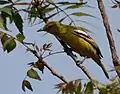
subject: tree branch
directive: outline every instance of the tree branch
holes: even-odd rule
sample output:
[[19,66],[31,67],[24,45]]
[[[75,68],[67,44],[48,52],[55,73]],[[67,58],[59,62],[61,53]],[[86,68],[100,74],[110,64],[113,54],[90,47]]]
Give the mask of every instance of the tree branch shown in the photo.
[[104,27],[105,27],[108,40],[111,52],[112,56],[113,63],[116,71],[120,79],[120,70],[119,72],[118,67],[120,67],[120,60],[118,56],[116,51],[115,44],[113,37],[112,32],[110,28],[110,24],[109,23],[107,14],[106,14],[104,5],[102,0],[97,0],[99,9],[103,20]]
[[63,76],[59,74],[51,67],[44,61],[42,57],[37,54],[36,51],[32,50],[31,48],[26,45],[25,44],[23,41],[19,41],[14,37],[9,34],[6,33],[6,34],[14,39],[20,43],[26,48],[29,50],[27,51],[30,51],[34,56],[38,58],[38,59],[50,72],[55,76],[61,80],[65,83],[67,84],[68,83],[67,80],[65,80],[64,76]]

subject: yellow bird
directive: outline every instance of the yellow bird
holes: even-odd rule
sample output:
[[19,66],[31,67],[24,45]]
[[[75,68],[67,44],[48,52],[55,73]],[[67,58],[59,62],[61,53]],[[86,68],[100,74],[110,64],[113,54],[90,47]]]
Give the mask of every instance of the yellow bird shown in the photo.
[[100,59],[103,57],[99,48],[96,42],[90,37],[86,31],[82,30],[82,28],[80,27],[71,26],[62,24],[60,22],[54,21],[50,21],[52,22],[48,22],[44,27],[44,30],[51,34],[52,34],[63,41],[64,42],[71,47],[72,50],[76,52],[81,56],[89,58],[92,58],[102,69],[107,78],[109,79],[109,76],[105,68]]

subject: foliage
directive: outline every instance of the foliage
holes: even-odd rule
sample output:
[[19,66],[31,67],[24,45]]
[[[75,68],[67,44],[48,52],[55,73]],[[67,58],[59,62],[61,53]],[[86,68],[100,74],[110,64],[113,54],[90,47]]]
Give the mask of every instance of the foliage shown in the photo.
[[[38,72],[40,71],[40,72],[44,73],[44,67],[47,67],[53,74],[54,75],[58,77],[64,81],[64,83],[60,83],[54,86],[57,90],[58,88],[58,92],[62,91],[62,94],[93,94],[95,90],[95,89],[99,89],[99,94],[119,94],[120,92],[120,83],[119,78],[112,80],[110,84],[102,84],[95,80],[96,81],[94,81],[90,79],[89,82],[87,79],[86,83],[83,83],[82,80],[79,79],[71,81],[65,83],[65,81],[63,78],[63,77],[57,75],[56,72],[51,69],[43,59],[51,55],[65,52],[66,51],[61,52],[57,52],[53,53],[51,48],[52,44],[53,43],[46,43],[41,47],[34,43],[29,43],[25,41],[26,36],[25,36],[23,31],[24,25],[23,25],[25,20],[23,19],[23,15],[21,15],[21,12],[23,12],[27,13],[28,24],[32,24],[33,25],[37,23],[39,20],[39,24],[44,23],[44,22],[47,23],[47,21],[53,19],[59,15],[62,15],[64,12],[64,16],[57,20],[62,23],[66,20],[68,20],[69,23],[67,24],[76,26],[75,23],[75,21],[71,18],[76,17],[84,17],[89,16],[87,17],[98,18],[92,15],[92,14],[80,11],[80,9],[81,9],[87,6],[87,2],[84,2],[84,0],[78,0],[78,2],[71,2],[68,0],[68,2],[54,2],[51,0],[33,0],[29,2],[19,2],[24,0],[18,0],[15,2],[11,0],[0,0],[0,37],[3,50],[3,51],[7,51],[7,53],[9,53],[15,49],[18,44],[16,43],[18,42],[25,46],[27,51],[33,53],[38,59],[37,61],[33,61],[30,63],[27,64],[31,67],[30,68],[27,72],[25,78],[22,83],[22,88],[24,92],[26,87],[27,88],[32,91],[33,91],[31,83],[28,80],[29,78],[41,81],[41,80],[40,76]],[[18,34],[15,36],[9,34],[10,29],[8,27],[9,24],[14,24],[14,25],[18,30]],[[28,7],[26,8],[17,9],[17,5],[25,5]],[[116,1],[116,4],[111,7],[114,8],[115,8],[120,6],[120,2]],[[36,30],[36,32],[44,31],[43,30],[43,28],[38,29],[40,30]],[[86,28],[82,27],[83,29],[87,30]],[[87,21],[83,21],[83,22],[88,23]],[[75,10],[75,12],[73,11],[70,10]],[[119,28],[118,31],[120,31]],[[47,55],[44,54],[47,53]],[[68,14],[67,12],[68,10]]]

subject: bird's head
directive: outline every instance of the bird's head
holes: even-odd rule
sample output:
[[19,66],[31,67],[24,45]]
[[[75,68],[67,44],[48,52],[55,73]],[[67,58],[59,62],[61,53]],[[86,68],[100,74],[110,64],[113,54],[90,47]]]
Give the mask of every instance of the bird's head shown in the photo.
[[60,23],[56,21],[50,21],[52,22],[48,22],[44,27],[43,30],[48,32],[49,33],[53,34],[57,33],[58,28],[60,25]]

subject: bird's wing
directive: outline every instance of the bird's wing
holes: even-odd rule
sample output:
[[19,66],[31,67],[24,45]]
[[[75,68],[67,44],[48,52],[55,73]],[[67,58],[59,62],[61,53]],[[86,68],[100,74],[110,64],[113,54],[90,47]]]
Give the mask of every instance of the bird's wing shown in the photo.
[[77,35],[77,36],[82,38],[89,43],[96,49],[97,53],[101,59],[102,56],[103,57],[99,48],[95,41],[88,35],[88,33],[81,30],[74,30],[73,34]]

